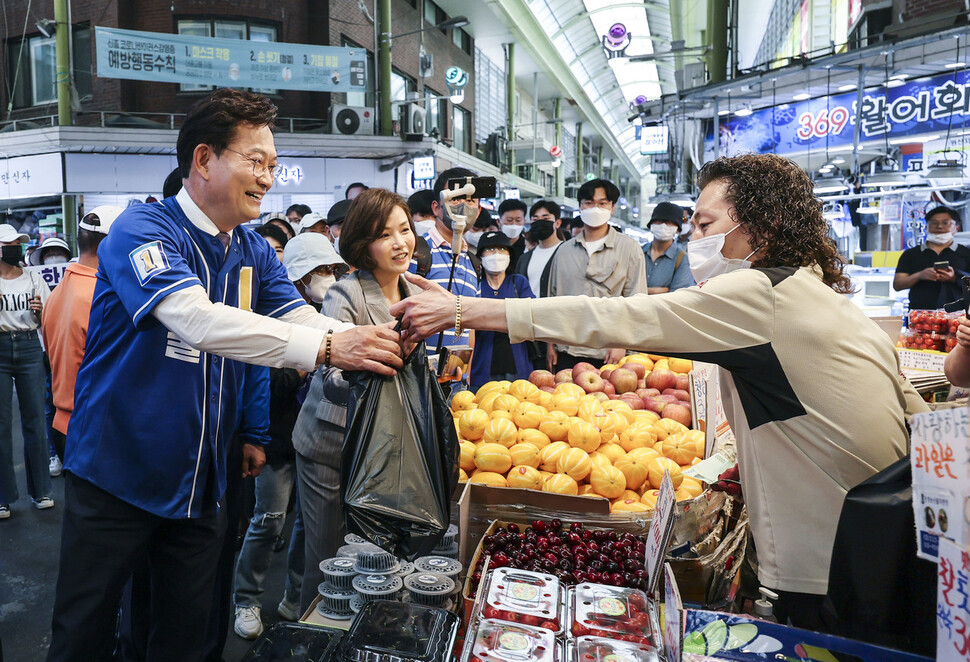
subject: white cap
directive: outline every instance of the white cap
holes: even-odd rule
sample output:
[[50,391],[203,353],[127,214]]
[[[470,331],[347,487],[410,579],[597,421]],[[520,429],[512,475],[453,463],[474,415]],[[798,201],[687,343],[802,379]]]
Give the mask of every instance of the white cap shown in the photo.
[[123,209],[120,207],[109,205],[102,205],[93,209],[84,216],[79,223],[79,228],[103,234],[107,234],[111,226],[117,217],[122,213]]
[[339,256],[328,238],[322,234],[312,232],[300,234],[287,242],[284,248],[283,261],[290,281],[297,281],[316,268],[323,265],[345,264],[344,260]]
[[300,230],[301,232],[305,231],[312,226],[320,222],[326,223],[326,217],[318,213],[312,212],[303,216],[299,224]]
[[28,235],[24,233],[20,233],[12,226],[8,224],[0,224],[0,242],[5,243],[14,241],[25,242],[29,241]]
[[32,252],[28,259],[28,263],[35,266],[40,265],[42,256],[45,249],[54,248],[61,248],[68,252],[69,256],[72,253],[66,241],[58,237],[54,236],[44,240],[39,249]]

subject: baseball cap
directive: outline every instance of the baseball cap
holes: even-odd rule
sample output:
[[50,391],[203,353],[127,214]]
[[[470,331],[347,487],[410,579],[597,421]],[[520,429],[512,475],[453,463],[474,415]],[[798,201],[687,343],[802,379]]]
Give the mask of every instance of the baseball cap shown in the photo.
[[653,210],[650,221],[648,225],[656,221],[675,223],[679,225],[683,223],[683,217],[684,215],[683,208],[673,203],[667,202],[660,202]]
[[13,241],[28,242],[30,237],[24,233],[20,233],[12,226],[8,224],[0,224],[0,242],[11,242]]
[[287,242],[284,248],[283,261],[289,278],[292,282],[298,280],[319,266],[323,265],[346,264],[344,260],[339,256],[328,238],[321,233],[302,233]]
[[307,229],[320,222],[327,222],[327,219],[321,214],[313,212],[304,215],[300,221],[299,226],[301,232],[306,231]]
[[115,219],[122,213],[123,209],[119,207],[110,205],[102,205],[93,209],[84,216],[79,223],[78,228],[103,234],[107,234]]
[[504,233],[492,231],[485,233],[480,237],[477,248],[478,255],[490,248],[500,247],[510,249],[511,244],[509,239]]
[[343,222],[353,201],[351,200],[342,200],[337,202],[328,210],[327,217],[327,226],[339,224]]

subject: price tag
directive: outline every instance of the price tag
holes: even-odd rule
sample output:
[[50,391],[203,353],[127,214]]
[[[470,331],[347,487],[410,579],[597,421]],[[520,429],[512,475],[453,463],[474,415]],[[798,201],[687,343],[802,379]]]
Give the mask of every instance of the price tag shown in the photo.
[[667,661],[681,661],[681,643],[683,635],[683,624],[682,603],[677,583],[672,568],[669,563],[664,563],[665,591],[664,614],[664,643]]
[[940,539],[947,538],[965,546],[969,543],[963,506],[970,495],[970,468],[968,464],[967,407],[915,414],[911,419],[911,465],[913,480],[913,501],[919,557],[936,561]]
[[657,499],[653,518],[649,529],[645,555],[645,564],[648,575],[647,581],[651,593],[656,594],[659,583],[660,571],[662,563],[673,527],[673,512],[675,501],[675,493],[669,473],[665,471]]
[[939,540],[938,579],[938,593],[936,613],[937,633],[937,649],[936,660],[943,662],[970,662],[970,607],[967,602],[970,598],[970,556],[964,548],[944,538]]
[[901,367],[913,369],[939,372],[943,372],[946,355],[945,353],[928,350],[898,349],[897,350],[899,357]]
[[720,475],[729,469],[736,463],[726,455],[719,452],[683,471],[683,475],[697,479],[710,484],[717,482]]

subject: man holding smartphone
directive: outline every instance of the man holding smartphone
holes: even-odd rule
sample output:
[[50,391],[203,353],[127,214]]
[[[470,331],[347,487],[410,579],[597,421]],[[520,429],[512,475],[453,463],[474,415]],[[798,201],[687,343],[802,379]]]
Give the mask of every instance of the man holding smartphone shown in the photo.
[[958,281],[961,276],[970,275],[970,248],[956,244],[953,240],[954,232],[959,229],[960,217],[958,211],[944,206],[939,206],[926,213],[927,234],[925,243],[905,250],[899,260],[893,284],[895,291],[910,289],[909,309],[937,309],[962,297],[962,291]]

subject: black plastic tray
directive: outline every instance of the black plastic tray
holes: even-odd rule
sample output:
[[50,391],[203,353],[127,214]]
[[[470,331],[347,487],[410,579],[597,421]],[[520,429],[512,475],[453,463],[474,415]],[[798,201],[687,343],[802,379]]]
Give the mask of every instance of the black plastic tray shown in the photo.
[[447,662],[451,660],[460,620],[456,614],[440,609],[396,602],[380,600],[366,603],[337,647],[337,659],[343,662]]
[[265,630],[240,662],[328,662],[333,656],[333,652],[345,632],[337,629],[296,623],[276,623]]

